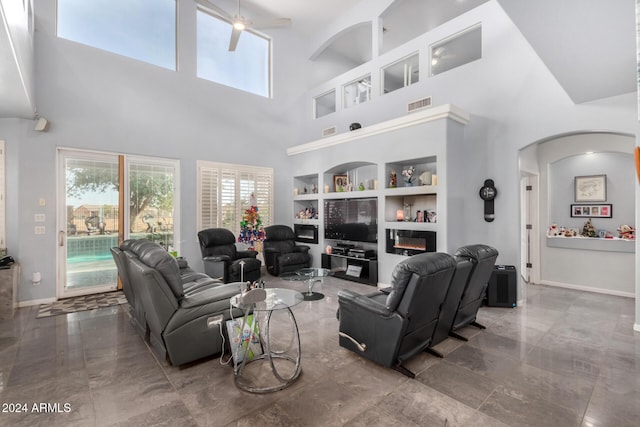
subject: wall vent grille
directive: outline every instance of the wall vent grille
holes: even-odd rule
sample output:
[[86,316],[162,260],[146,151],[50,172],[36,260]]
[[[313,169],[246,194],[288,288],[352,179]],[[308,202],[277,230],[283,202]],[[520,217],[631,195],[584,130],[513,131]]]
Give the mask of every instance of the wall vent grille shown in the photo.
[[419,110],[420,109],[432,106],[432,99],[431,97],[427,97],[425,98],[411,102],[407,105],[407,111],[408,113]]
[[325,137],[333,135],[337,133],[337,129],[334,125],[333,127],[327,128],[322,130],[322,136]]

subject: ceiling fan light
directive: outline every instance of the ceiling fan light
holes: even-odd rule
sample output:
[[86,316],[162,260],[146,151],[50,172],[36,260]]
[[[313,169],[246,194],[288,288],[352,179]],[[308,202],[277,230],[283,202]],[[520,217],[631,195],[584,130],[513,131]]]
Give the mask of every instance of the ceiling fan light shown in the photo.
[[243,21],[238,20],[233,23],[233,26],[236,30],[241,31],[245,30],[246,27]]

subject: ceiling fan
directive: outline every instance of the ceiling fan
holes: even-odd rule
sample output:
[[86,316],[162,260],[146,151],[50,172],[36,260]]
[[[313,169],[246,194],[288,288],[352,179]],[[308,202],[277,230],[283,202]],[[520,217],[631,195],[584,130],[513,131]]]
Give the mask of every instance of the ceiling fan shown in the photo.
[[291,25],[291,18],[276,18],[265,20],[253,20],[245,18],[240,11],[240,0],[237,1],[237,13],[233,15],[213,3],[213,0],[196,0],[197,3],[228,21],[232,24],[232,31],[229,46],[229,51],[235,51],[237,46],[238,41],[241,34],[244,30],[249,28],[258,29],[262,29],[283,27],[287,27]]

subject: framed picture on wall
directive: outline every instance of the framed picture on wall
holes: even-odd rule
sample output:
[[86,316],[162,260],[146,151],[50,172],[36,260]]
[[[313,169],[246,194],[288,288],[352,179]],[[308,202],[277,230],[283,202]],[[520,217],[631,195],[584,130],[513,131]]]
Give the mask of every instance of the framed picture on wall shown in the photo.
[[587,205],[575,204],[571,204],[571,217],[592,218],[612,218],[612,204]]
[[586,202],[603,202],[607,200],[606,187],[606,175],[593,175],[589,176],[575,176],[575,203]]
[[336,192],[347,191],[348,179],[347,175],[334,175],[334,191]]

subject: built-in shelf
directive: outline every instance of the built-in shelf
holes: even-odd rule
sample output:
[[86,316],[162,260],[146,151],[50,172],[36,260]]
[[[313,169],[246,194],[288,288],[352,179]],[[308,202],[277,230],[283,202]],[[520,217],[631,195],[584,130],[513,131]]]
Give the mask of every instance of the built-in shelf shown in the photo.
[[611,239],[603,238],[577,237],[571,237],[551,236],[547,238],[547,247],[589,250],[599,251],[626,252],[635,253],[635,241],[631,240],[616,238]]
[[[294,163],[294,187],[314,184],[317,176],[318,193],[305,195],[298,190],[293,196],[292,206],[300,206],[307,202],[317,201],[319,215],[317,219],[319,242],[313,249],[316,264],[325,246],[337,244],[331,230],[327,233],[325,221],[328,214],[325,209],[343,199],[349,204],[355,199],[371,199],[377,202],[377,242],[371,242],[371,231],[367,235],[368,243],[349,242],[375,250],[381,267],[382,283],[389,283],[397,259],[413,249],[401,248],[400,254],[386,251],[385,229],[427,232],[434,232],[437,250],[451,252],[463,242],[462,227],[457,227],[464,219],[464,211],[459,209],[457,203],[466,191],[466,184],[456,169],[456,160],[464,155],[464,126],[469,120],[469,115],[451,104],[431,107],[394,119],[374,124],[343,134],[334,135],[290,148],[287,152],[289,156],[299,156]],[[402,170],[411,166],[416,169],[411,187],[404,184]],[[411,205],[410,221],[397,221],[401,209],[404,214],[405,205]],[[392,188],[390,178],[392,169],[396,175],[396,185]],[[351,222],[364,222],[359,214],[350,218]],[[345,191],[335,191],[338,178]],[[421,211],[423,222],[416,221],[416,210]],[[435,218],[435,222],[427,222],[424,212]],[[331,257],[336,264],[342,257]],[[305,221],[293,220],[297,224]],[[361,182],[364,189],[359,189]]]

